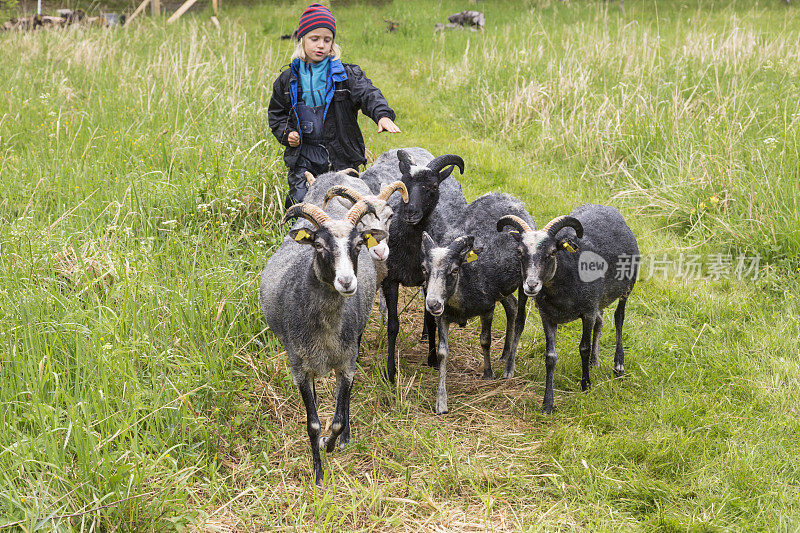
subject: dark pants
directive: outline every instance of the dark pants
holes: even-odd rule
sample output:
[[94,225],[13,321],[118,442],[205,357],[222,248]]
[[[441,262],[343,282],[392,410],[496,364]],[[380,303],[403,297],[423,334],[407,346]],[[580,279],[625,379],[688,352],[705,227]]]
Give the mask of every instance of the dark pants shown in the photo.
[[301,131],[301,140],[300,153],[295,167],[289,170],[288,178],[289,188],[285,203],[287,209],[292,205],[303,201],[308,189],[308,185],[305,175],[306,170],[316,177],[331,170],[330,158],[323,138],[324,106],[310,107],[305,105],[301,99],[296,105],[296,110],[299,118]]

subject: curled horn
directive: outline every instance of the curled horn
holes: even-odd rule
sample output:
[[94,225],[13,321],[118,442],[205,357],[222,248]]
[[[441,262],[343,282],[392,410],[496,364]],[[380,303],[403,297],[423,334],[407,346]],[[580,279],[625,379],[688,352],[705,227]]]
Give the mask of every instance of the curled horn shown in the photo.
[[325,208],[331,199],[336,196],[344,197],[354,203],[363,198],[363,195],[357,191],[349,187],[341,185],[337,185],[330,188],[326,193],[323,204],[323,208]]
[[387,201],[394,192],[400,191],[404,203],[408,203],[409,199],[407,188],[405,184],[401,181],[396,181],[392,183],[385,185],[380,192],[377,197],[382,200]]
[[306,219],[313,223],[317,228],[326,223],[330,220],[330,217],[319,207],[315,205],[306,203],[299,203],[291,206],[286,212],[282,220],[281,224],[284,224],[293,218],[301,217]]
[[310,172],[309,171],[305,171],[304,175],[307,183],[309,186],[313,184],[314,183],[316,179],[314,175]]
[[464,171],[464,160],[459,156],[451,154],[447,154],[435,158],[428,163],[427,167],[435,172],[439,173],[446,167],[456,165],[459,169],[462,175]]
[[373,204],[363,199],[359,199],[355,204],[348,212],[343,219],[351,223],[355,226],[360,220],[364,216],[369,213],[376,214],[376,212]]
[[351,168],[348,168],[338,171],[339,173],[347,175],[353,177],[357,178],[360,176],[359,173],[356,169]]
[[567,227],[572,227],[576,232],[577,238],[582,238],[583,234],[583,228],[581,223],[575,218],[571,216],[560,216],[550,221],[542,230],[548,233],[551,238],[555,238],[556,234],[564,228]]
[[515,215],[505,215],[498,220],[497,225],[497,231],[499,232],[503,230],[506,226],[512,226],[518,230],[523,233],[533,231],[530,227],[524,220],[519,217]]

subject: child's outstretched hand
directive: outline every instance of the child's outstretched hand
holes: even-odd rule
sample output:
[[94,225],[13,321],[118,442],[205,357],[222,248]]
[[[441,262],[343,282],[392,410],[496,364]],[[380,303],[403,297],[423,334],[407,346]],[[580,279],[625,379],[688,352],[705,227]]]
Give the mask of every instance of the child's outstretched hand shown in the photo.
[[378,122],[378,132],[387,131],[393,133],[397,133],[401,132],[400,128],[388,117],[382,117]]
[[291,147],[296,147],[300,145],[300,136],[298,132],[294,131],[293,131],[288,134],[288,142]]

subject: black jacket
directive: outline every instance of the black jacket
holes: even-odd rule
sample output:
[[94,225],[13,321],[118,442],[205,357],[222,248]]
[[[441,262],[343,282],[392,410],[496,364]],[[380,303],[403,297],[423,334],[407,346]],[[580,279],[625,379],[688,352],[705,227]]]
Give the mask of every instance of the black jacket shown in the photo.
[[[358,109],[377,123],[382,117],[388,117],[394,121],[395,115],[380,90],[374,86],[358,65],[341,63],[347,78],[339,81],[334,80],[334,93],[328,108],[323,127],[323,134],[333,170],[339,170],[350,167],[355,168],[366,163],[364,141],[357,120]],[[290,147],[288,141],[288,133],[299,130],[296,113],[291,102],[297,101],[297,79],[291,67],[281,72],[273,85],[273,93],[269,104],[268,117],[270,129],[279,142],[285,146],[284,160],[289,169],[294,169],[301,147]]]

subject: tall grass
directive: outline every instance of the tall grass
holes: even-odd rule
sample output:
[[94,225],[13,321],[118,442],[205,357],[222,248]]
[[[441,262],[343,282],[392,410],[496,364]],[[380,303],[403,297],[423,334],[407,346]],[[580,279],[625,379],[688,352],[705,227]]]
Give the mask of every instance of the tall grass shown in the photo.
[[[505,190],[522,197],[539,224],[586,201],[616,204],[627,216],[646,254],[761,253],[764,269],[757,281],[643,278],[630,301],[625,335],[628,377],[613,381],[608,363],[614,332],[604,334],[592,392],[579,393],[578,326],[560,331],[555,415],[540,416],[544,343],[532,309],[513,381],[480,381],[477,334],[472,324],[453,338],[449,416],[432,415],[435,372],[420,365],[427,356],[417,342],[420,303],[408,292],[401,339],[401,371],[396,387],[381,381],[386,332],[375,318],[366,335],[353,401],[353,442],[344,454],[325,457],[327,484],[322,492],[313,487],[301,405],[278,342],[265,329],[256,298],[259,271],[284,235],[279,222],[285,185],[281,149],[268,133],[266,111],[273,81],[292,53],[277,37],[292,30],[303,4],[285,3],[234,9],[224,14],[219,32],[200,13],[172,26],[146,19],[125,29],[0,34],[0,159],[0,526],[18,522],[24,530],[473,530],[688,530],[797,529],[800,474],[797,440],[798,370],[798,65],[800,26],[795,8],[769,2],[627,2],[623,13],[615,2],[481,2],[489,23],[485,32],[432,33],[431,24],[464,6],[416,1],[335,7],[345,59],[360,64],[397,109],[401,135],[378,135],[372,121],[361,121],[369,152],[414,145],[463,155],[469,167],[462,181],[470,199],[488,190]],[[323,415],[332,413],[332,380],[320,382]],[[386,34],[383,18],[401,21],[399,32]]]

